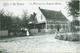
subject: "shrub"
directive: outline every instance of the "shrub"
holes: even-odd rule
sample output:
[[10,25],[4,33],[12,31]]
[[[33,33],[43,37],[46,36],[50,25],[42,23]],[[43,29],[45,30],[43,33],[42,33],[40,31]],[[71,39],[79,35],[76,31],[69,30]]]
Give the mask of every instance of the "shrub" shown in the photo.
[[72,32],[76,32],[79,31],[79,28],[76,28],[76,26],[79,27],[80,25],[80,21],[78,20],[73,20],[71,23],[71,30]]
[[56,34],[55,38],[61,40],[74,41],[79,41],[80,39],[79,40],[80,36],[80,35],[75,33],[71,33],[71,34],[66,33],[64,34]]

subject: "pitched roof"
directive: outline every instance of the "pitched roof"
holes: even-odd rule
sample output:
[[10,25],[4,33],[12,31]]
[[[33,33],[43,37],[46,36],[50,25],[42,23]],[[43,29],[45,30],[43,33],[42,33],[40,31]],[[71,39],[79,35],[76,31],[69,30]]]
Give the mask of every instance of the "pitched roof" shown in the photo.
[[56,11],[43,9],[39,8],[42,13],[46,18],[46,19],[50,20],[59,21],[68,21],[66,17],[60,12],[62,11]]

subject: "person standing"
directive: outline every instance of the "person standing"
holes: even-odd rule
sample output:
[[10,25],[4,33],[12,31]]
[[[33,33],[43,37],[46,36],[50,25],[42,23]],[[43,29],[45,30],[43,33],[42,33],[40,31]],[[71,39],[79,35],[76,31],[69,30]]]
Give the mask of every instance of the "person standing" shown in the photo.
[[26,34],[28,37],[30,35],[28,30],[29,29],[25,28]]

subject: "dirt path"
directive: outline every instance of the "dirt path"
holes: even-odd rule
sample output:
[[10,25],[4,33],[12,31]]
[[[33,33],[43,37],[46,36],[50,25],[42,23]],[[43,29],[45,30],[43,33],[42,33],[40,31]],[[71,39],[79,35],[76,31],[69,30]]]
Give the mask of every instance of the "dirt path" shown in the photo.
[[50,34],[40,35],[40,34],[37,36],[30,36],[26,37],[28,36],[23,37],[9,38],[11,39],[0,40],[0,52],[5,53],[61,53],[59,52],[63,53],[67,52],[68,53],[79,53],[80,51],[79,52],[80,48],[80,42],[73,42],[65,41],[54,39],[54,34]]

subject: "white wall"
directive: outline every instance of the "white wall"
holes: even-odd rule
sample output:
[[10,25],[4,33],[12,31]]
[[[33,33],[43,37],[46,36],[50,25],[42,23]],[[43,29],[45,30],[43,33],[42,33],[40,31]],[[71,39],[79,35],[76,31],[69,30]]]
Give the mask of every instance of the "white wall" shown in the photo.
[[39,8],[36,13],[37,13],[36,17],[39,24],[40,23],[46,22],[46,19],[40,10]]

